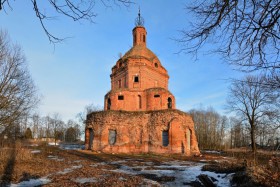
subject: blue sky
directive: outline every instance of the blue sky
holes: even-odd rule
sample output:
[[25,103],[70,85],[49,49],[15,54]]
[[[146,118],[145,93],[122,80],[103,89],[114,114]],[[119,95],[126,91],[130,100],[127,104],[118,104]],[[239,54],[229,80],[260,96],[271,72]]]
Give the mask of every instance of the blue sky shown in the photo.
[[[178,54],[180,47],[172,38],[180,38],[180,30],[188,27],[188,21],[195,18],[190,17],[184,8],[187,1],[169,1],[155,0],[143,1],[139,0],[128,8],[121,6],[106,7],[97,1],[95,8],[97,15],[93,24],[84,21],[76,22],[64,17],[58,16],[45,24],[51,33],[58,37],[70,37],[66,40],[54,46],[50,43],[33,11],[31,1],[11,1],[12,11],[6,6],[6,12],[0,11],[0,18],[1,28],[9,32],[12,42],[20,44],[26,56],[30,71],[42,97],[42,101],[38,109],[41,116],[58,112],[64,120],[75,119],[76,114],[82,111],[85,106],[92,103],[96,105],[103,106],[104,95],[110,90],[110,78],[111,68],[118,59],[119,53],[124,54],[132,45],[132,30],[134,26],[134,21],[137,16],[139,5],[141,9],[141,14],[145,21],[145,27],[147,31],[147,45],[158,57],[169,73],[169,89],[176,98],[176,105],[178,109],[185,111],[202,106],[211,106],[224,115],[224,107],[229,83],[226,79],[238,77],[240,73],[234,71],[216,55],[212,54],[208,55],[203,54],[210,48],[203,48],[196,61],[191,55],[182,53]],[[52,12],[46,6],[45,12]]]

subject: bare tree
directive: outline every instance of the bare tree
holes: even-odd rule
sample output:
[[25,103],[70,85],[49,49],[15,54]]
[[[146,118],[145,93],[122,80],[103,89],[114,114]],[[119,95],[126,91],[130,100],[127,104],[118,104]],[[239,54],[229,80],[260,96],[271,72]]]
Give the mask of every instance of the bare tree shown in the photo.
[[65,134],[65,141],[69,142],[73,142],[77,141],[80,137],[81,133],[79,124],[72,120],[68,120],[67,125],[68,128],[64,131],[66,131]]
[[103,110],[101,106],[96,105],[92,103],[93,104],[86,105],[84,108],[84,110],[76,115],[76,118],[78,118],[78,121],[84,124],[85,124],[86,119],[87,115],[93,112],[97,111],[101,111]]
[[273,68],[280,68],[279,62],[280,44],[280,0],[264,0],[260,1],[250,0],[243,0],[239,1],[235,0],[230,1],[226,0],[221,1],[217,0],[210,1],[206,0],[198,0],[192,2],[187,8],[193,15],[196,19],[192,19],[190,29],[184,30],[183,33],[183,37],[181,41],[185,46],[184,50],[188,52],[197,52],[205,43],[214,41],[220,44],[215,52],[220,52],[228,60],[233,63],[249,69],[250,70]]
[[263,118],[272,114],[279,111],[275,106],[277,102],[278,97],[270,89],[266,89],[261,86],[265,78],[253,76],[246,76],[243,80],[239,81],[234,81],[229,89],[229,93],[227,101],[227,107],[229,111],[236,112],[237,115],[240,116],[245,123],[249,124],[250,130],[251,145],[254,156],[256,152],[256,130],[257,126]]
[[189,112],[192,117],[194,121],[196,134],[198,141],[200,149],[210,149],[214,150],[223,149],[225,146],[225,134],[226,128],[228,121],[226,117],[219,114],[212,108],[211,107],[206,110],[204,109],[194,109]]
[[58,141],[60,134],[61,136],[61,129],[63,129],[64,123],[61,118],[59,113],[54,113],[52,117],[51,118],[51,126],[53,134],[53,135],[55,142],[55,146],[57,143],[57,139]]
[[31,120],[30,125],[32,127],[33,137],[34,138],[36,139],[40,137],[41,120],[39,114],[34,114],[31,116]]
[[26,118],[38,103],[39,100],[36,94],[36,89],[34,85],[33,81],[29,73],[26,65],[26,61],[21,49],[18,45],[13,45],[9,40],[7,33],[0,30],[0,125],[5,127],[13,125],[16,122]]
[[[36,16],[39,20],[42,27],[48,38],[51,43],[56,43],[64,40],[55,36],[50,32],[46,26],[45,21],[50,20],[55,16],[47,14],[46,9],[50,12],[62,15],[71,19],[74,21],[80,21],[85,20],[93,23],[93,20],[97,15],[93,9],[95,4],[96,4],[96,0],[64,0],[60,1],[54,0],[40,1],[34,0],[30,0],[32,4],[34,12]],[[99,0],[104,6],[109,7],[112,2],[118,6],[123,5],[127,7],[133,2],[130,0]],[[8,8],[12,9],[10,2],[10,0],[0,0],[0,11]]]
[[28,127],[25,131],[24,136],[24,138],[28,139],[32,139],[33,138],[31,129],[29,128]]

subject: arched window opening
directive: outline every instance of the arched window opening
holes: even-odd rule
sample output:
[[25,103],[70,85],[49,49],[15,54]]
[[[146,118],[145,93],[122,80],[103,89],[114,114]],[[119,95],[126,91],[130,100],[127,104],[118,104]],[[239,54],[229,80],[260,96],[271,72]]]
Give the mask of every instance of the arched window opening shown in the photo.
[[121,88],[121,80],[122,79],[118,80],[118,87]]
[[156,63],[154,64],[157,69],[158,67],[158,63]]
[[169,96],[168,101],[168,109],[172,109],[172,100]]
[[109,130],[109,135],[108,140],[110,145],[114,145],[116,142],[116,137],[117,135],[116,130]]
[[142,104],[141,97],[142,96],[138,95],[138,105],[140,110],[142,108]]
[[168,130],[164,130],[163,132],[162,130],[162,145],[166,147],[167,146],[169,145],[169,131]]
[[110,110],[111,106],[111,100],[112,99],[108,98],[107,103],[107,110]]

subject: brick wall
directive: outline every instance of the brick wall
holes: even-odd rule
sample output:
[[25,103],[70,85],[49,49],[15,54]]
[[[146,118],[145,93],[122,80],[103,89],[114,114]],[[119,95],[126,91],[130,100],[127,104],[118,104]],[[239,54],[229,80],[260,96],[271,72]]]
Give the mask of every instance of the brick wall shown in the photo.
[[[86,136],[85,140],[86,144],[86,148],[96,151],[122,153],[182,153],[186,155],[200,154],[194,130],[194,125],[191,117],[187,114],[178,110],[168,110],[135,112],[117,111],[110,111],[94,112],[88,115],[86,125]],[[110,145],[109,140],[109,135],[110,131],[116,131],[116,140],[114,145]],[[169,144],[166,146],[163,145],[163,131],[167,131]],[[92,142],[88,141],[93,138]]]

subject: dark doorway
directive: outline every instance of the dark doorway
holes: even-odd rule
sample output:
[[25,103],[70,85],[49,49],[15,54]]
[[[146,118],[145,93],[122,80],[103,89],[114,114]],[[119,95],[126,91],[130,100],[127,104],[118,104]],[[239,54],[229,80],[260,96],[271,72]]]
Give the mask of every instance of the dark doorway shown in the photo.
[[107,103],[107,110],[110,110],[111,106],[111,102],[110,98],[108,98]]
[[138,95],[138,105],[140,110],[142,108],[142,104],[141,97],[142,96]]
[[93,129],[89,129],[90,134],[89,139],[89,149],[92,150],[93,142],[94,138],[94,134]]

